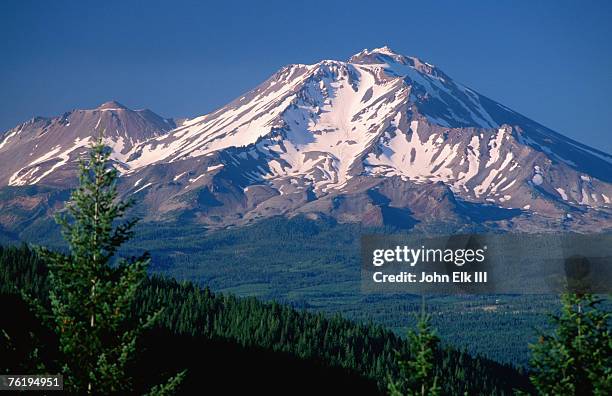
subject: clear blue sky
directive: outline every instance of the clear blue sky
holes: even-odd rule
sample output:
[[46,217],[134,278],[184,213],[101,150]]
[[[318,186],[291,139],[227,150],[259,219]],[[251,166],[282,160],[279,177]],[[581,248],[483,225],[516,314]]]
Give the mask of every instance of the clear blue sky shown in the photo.
[[5,130],[35,115],[56,115],[74,108],[91,108],[113,98],[133,108],[149,108],[166,117],[195,116],[211,111],[258,84],[283,65],[291,63],[313,63],[322,59],[345,59],[364,48],[372,48],[387,44],[400,53],[417,56],[438,66],[456,80],[564,134],[608,152],[612,152],[610,93],[612,89],[612,1],[374,1],[361,3],[357,1],[217,1],[208,5],[203,1],[48,1],[2,0],[0,4],[0,130]]

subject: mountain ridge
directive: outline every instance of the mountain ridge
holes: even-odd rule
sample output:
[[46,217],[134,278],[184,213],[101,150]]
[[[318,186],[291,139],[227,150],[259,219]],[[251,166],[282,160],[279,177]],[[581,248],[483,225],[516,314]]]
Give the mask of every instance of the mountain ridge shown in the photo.
[[[119,136],[112,143],[121,147],[113,158],[122,174],[120,186],[121,192],[143,194],[146,217],[153,220],[189,217],[212,227],[242,224],[273,215],[303,215],[314,218],[328,217],[341,221],[383,225],[394,214],[410,225],[431,223],[438,213],[444,213],[450,223],[476,225],[465,208],[471,205],[491,206],[513,215],[490,218],[493,229],[551,230],[555,228],[579,230],[610,229],[612,189],[612,156],[571,140],[456,82],[437,67],[419,59],[398,54],[386,47],[358,52],[347,61],[324,60],[312,65],[294,64],[282,68],[257,87],[215,111],[165,129],[151,119],[158,131],[124,145],[118,145]],[[45,178],[26,178],[33,164],[14,173],[8,184],[36,184]],[[116,114],[131,111],[117,102],[103,104],[97,112]],[[429,198],[418,195],[419,190],[430,192]],[[0,161],[2,157],[6,137],[0,145]]]
[[160,135],[176,127],[173,119],[166,119],[147,109],[132,110],[116,101],[108,101],[93,109],[75,109],[54,117],[34,117],[10,130],[0,137],[0,161],[5,165],[0,173],[0,183],[14,186],[36,184],[44,180],[45,184],[54,185],[64,185],[73,181],[78,160],[86,150],[87,146],[101,134],[106,144],[114,150],[112,158],[120,169],[125,169],[126,154],[134,145],[149,138]]

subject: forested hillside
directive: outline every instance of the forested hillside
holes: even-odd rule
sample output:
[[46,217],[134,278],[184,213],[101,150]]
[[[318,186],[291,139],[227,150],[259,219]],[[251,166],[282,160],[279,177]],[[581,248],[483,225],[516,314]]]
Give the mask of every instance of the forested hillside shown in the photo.
[[[404,294],[362,294],[360,284],[359,240],[363,233],[393,233],[399,231],[392,228],[368,228],[353,224],[341,224],[330,221],[312,221],[299,216],[289,219],[278,217],[259,221],[251,225],[223,230],[211,231],[186,219],[182,224],[140,222],[134,239],[125,244],[124,255],[136,255],[146,249],[152,253],[151,271],[159,274],[241,297],[252,296],[265,301],[274,301],[315,312],[323,312],[329,315],[340,314],[344,317],[361,323],[374,322],[403,336],[406,327],[414,324],[414,314],[421,308],[420,298]],[[535,340],[534,328],[546,329],[547,325],[547,314],[560,306],[557,296],[540,295],[483,296],[431,296],[427,302],[432,314],[432,321],[444,343],[459,349],[465,348],[472,355],[482,355],[499,362],[526,367],[529,354],[527,345]],[[57,226],[51,220],[32,227],[20,236],[25,241],[60,248],[65,246]]]
[[[375,393],[386,385],[387,373],[397,373],[394,350],[407,353],[407,345],[401,338],[380,326],[355,323],[337,316],[330,317],[323,314],[300,311],[286,305],[261,302],[254,298],[240,298],[226,294],[217,294],[189,283],[178,283],[173,280],[153,277],[142,287],[134,311],[135,317],[163,306],[159,325],[145,334],[133,368],[143,383],[168,375],[178,368],[187,368],[188,374],[183,390],[247,387],[283,394],[278,377],[293,379],[299,389],[285,390],[292,393],[317,389],[333,393],[334,389]],[[52,336],[37,326],[20,297],[21,292],[30,293],[46,302],[48,287],[46,268],[28,247],[0,247],[0,294],[3,306],[10,306],[13,316],[3,314],[0,326],[7,333],[2,339],[3,370],[27,368],[27,354],[33,352],[30,332],[43,341],[36,354],[43,360],[48,352],[44,346],[53,344]],[[528,378],[510,367],[449,348],[443,348],[436,357],[436,372],[442,380],[444,394],[471,395],[511,394],[514,388],[529,389]]]

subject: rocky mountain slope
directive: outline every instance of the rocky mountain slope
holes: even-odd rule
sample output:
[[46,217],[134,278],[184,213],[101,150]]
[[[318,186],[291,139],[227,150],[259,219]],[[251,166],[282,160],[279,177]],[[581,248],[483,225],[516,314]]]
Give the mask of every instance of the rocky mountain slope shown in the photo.
[[460,230],[474,228],[533,231],[569,230],[586,232],[612,229],[612,156],[563,136],[452,80],[440,69],[416,58],[403,56],[386,47],[359,52],[347,61],[325,60],[313,65],[296,64],[284,67],[253,90],[212,113],[186,121],[171,131],[172,122],[148,112],[129,110],[113,102],[94,110],[76,111],[52,120],[34,120],[8,132],[0,141],[1,184],[12,186],[29,185],[68,186],[75,158],[98,123],[103,124],[116,161],[122,173],[121,191],[142,195],[143,213],[149,220],[191,219],[215,227],[238,225],[275,215],[299,215],[375,225],[390,224],[405,228]]
[[149,110],[131,110],[117,102],[112,101],[90,110],[74,110],[52,118],[36,117],[6,132],[0,139],[0,162],[2,166],[0,173],[0,185],[18,186],[42,184],[46,185],[65,186],[72,183],[79,156],[83,154],[99,132],[104,131],[104,140],[113,150],[113,159],[121,170],[127,170],[128,154],[133,147],[147,140],[164,134],[176,126],[173,120],[163,118]]

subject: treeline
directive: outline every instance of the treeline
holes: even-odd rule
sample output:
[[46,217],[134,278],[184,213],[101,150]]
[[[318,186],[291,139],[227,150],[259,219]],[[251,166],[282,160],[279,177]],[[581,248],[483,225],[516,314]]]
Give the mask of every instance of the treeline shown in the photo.
[[[139,351],[140,370],[147,366],[150,370],[141,375],[141,381],[146,381],[146,375],[157,376],[174,372],[178,366],[187,368],[187,388],[201,380],[210,384],[218,374],[210,371],[215,366],[210,360],[218,360],[216,367],[244,367],[251,372],[251,380],[265,376],[257,366],[257,356],[277,362],[268,367],[288,370],[310,361],[303,375],[314,374],[313,381],[327,379],[332,388],[334,381],[367,390],[368,380],[376,383],[381,391],[387,388],[388,373],[393,377],[398,373],[396,351],[404,355],[410,355],[405,341],[383,327],[371,324],[357,324],[340,317],[302,311],[276,303],[265,303],[253,298],[239,298],[231,295],[217,294],[190,284],[153,276],[141,287],[133,311],[135,319],[163,307],[157,326],[148,333],[143,342],[149,352]],[[514,389],[531,390],[527,376],[505,365],[449,348],[436,351],[434,371],[440,380],[443,394],[456,395],[510,395]],[[47,268],[27,246],[17,247],[0,247],[0,294],[3,301],[17,307],[22,294],[30,294],[48,304],[48,285]],[[35,346],[27,335],[29,323],[8,323],[8,328],[21,334],[6,334],[0,347],[0,356],[11,357],[16,361],[6,363],[6,367],[18,364],[17,360],[33,355],[44,356],[45,350],[31,350]],[[52,335],[41,335],[45,344],[53,344]],[[223,362],[227,357],[238,359],[230,366]],[[246,372],[235,372],[236,378],[245,378]],[[269,372],[269,381],[276,381],[276,373]],[[206,367],[210,378],[197,367]],[[175,364],[168,356],[174,352]],[[326,376],[325,372],[334,373],[333,377]],[[180,352],[184,354],[182,362]]]

